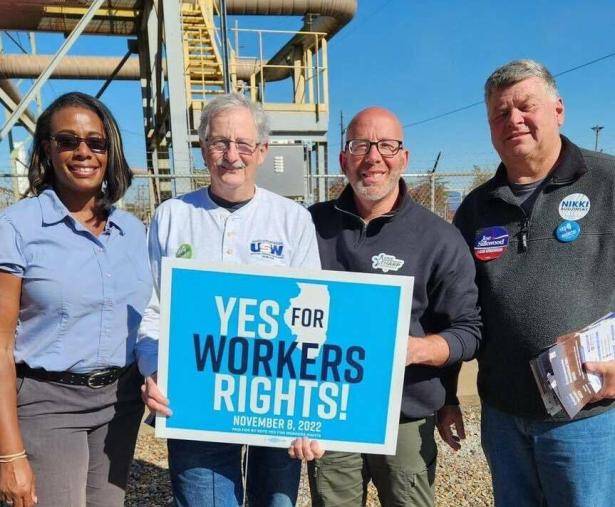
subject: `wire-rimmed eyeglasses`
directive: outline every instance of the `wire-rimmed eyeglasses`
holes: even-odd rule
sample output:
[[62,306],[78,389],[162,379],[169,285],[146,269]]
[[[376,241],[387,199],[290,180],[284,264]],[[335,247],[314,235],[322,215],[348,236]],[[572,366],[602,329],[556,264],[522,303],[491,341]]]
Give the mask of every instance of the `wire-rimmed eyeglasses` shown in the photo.
[[227,152],[230,148],[231,143],[235,144],[236,149],[239,154],[246,155],[251,155],[255,152],[259,145],[259,143],[253,144],[246,141],[237,140],[233,140],[225,138],[216,138],[212,139],[205,139],[208,146],[212,151],[221,152]]

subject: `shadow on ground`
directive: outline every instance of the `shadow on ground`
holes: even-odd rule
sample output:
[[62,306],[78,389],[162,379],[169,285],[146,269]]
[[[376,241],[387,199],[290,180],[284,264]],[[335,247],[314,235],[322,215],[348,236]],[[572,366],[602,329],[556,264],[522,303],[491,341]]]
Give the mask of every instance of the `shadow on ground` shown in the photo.
[[133,463],[130,472],[125,504],[126,507],[165,507],[173,504],[173,499],[170,484],[169,474],[167,469],[137,458]]

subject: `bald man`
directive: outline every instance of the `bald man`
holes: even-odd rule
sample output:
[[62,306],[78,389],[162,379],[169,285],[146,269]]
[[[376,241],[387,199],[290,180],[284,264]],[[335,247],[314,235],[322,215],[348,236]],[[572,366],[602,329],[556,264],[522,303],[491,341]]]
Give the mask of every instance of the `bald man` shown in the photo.
[[[454,448],[459,448],[458,437],[464,438],[461,416],[455,396],[455,386],[445,389],[444,377],[448,378],[463,360],[473,359],[479,347],[481,325],[477,305],[474,264],[463,238],[454,227],[413,201],[401,176],[408,164],[409,152],[403,143],[403,129],[397,117],[385,108],[372,107],[359,112],[348,125],[346,143],[340,155],[340,165],[349,182],[337,200],[316,204],[311,209],[316,228],[322,268],[333,270],[415,276],[397,449],[394,456],[328,452],[309,464],[313,506],[354,507],[365,502],[368,482],[373,479],[383,506],[432,506],[434,502],[434,484],[437,452],[434,438],[435,414],[447,402],[447,412],[441,414],[442,437]],[[289,452],[296,457],[309,459],[320,456],[320,449],[305,440],[298,440]],[[365,418],[370,417],[369,400],[365,400]]]

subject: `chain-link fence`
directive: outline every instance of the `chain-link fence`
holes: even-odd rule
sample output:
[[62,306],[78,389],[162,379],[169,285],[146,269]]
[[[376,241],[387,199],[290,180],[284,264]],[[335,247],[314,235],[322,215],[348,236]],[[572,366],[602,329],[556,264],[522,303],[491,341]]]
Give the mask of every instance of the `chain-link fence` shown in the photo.
[[[465,196],[474,188],[493,176],[493,172],[481,171],[474,170],[473,172],[453,173],[426,173],[408,174],[402,175],[408,187],[408,192],[415,201],[446,220],[451,221],[459,205]],[[324,186],[324,194],[327,199],[334,199],[341,193],[347,182],[343,175],[329,175],[312,178],[317,182],[312,182],[311,187],[315,189],[314,194],[318,196],[318,188],[319,184]]]
[[[417,202],[446,220],[451,221],[457,208],[468,192],[492,176],[492,172],[475,170],[471,172],[455,173],[424,173],[403,175],[412,198]],[[134,214],[145,223],[149,223],[157,203],[168,195],[176,178],[168,175],[158,178],[153,175],[137,174],[130,189],[119,205]],[[320,200],[336,198],[344,188],[347,182],[343,175],[326,175],[306,177],[306,191],[302,200],[309,204]],[[0,185],[0,210],[19,200],[11,186],[10,178],[4,178]],[[207,184],[209,179],[205,173],[190,177],[194,188]]]

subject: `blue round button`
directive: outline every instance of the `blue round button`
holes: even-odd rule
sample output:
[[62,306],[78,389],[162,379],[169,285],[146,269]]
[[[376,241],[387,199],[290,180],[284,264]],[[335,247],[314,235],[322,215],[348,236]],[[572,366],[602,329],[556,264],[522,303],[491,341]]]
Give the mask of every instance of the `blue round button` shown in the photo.
[[575,221],[571,221],[567,220],[560,223],[555,231],[555,235],[558,240],[565,243],[575,241],[579,237],[581,228],[579,224]]

